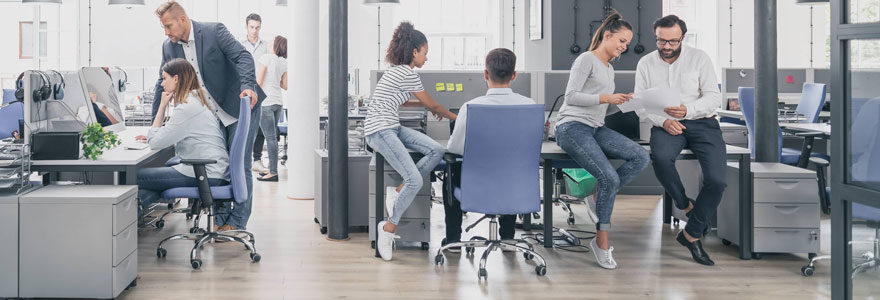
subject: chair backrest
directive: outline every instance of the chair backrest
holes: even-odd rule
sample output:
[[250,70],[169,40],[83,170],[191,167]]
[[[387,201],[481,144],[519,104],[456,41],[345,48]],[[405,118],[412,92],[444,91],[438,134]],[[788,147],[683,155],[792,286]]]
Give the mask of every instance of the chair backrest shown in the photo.
[[[744,117],[748,133],[748,146],[751,152],[751,157],[754,158],[756,152],[754,131],[755,131],[755,87],[740,87],[738,90],[738,96],[740,107]],[[778,150],[781,155],[782,148],[782,134],[781,129],[777,128],[778,132]]]
[[800,121],[806,123],[817,123],[819,119],[819,114],[825,102],[827,88],[825,84],[819,83],[812,83],[806,82],[803,86],[801,97],[796,109],[796,112],[801,115],[805,116],[805,120]]
[[[13,131],[19,130],[19,121],[23,119],[23,103],[14,103],[6,107],[0,109],[0,139],[11,137]],[[14,94],[14,90],[3,89],[2,105],[16,100]]]
[[853,111],[854,118],[852,122],[851,131],[851,140],[849,148],[852,156],[852,166],[851,170],[854,181],[860,181],[875,182],[880,181],[880,123],[877,116],[880,115],[880,98],[874,98],[865,101],[860,107],[858,111]]
[[245,176],[245,172],[249,170],[244,169],[244,157],[250,121],[251,110],[249,97],[245,97],[241,99],[240,108],[236,129],[231,146],[229,150],[229,167],[231,183],[235,200],[238,204],[247,200],[248,194]]
[[488,214],[520,214],[540,211],[539,168],[543,131],[544,106],[539,104],[519,105],[483,105],[469,104],[466,128],[466,135],[461,172],[461,206],[464,211]]

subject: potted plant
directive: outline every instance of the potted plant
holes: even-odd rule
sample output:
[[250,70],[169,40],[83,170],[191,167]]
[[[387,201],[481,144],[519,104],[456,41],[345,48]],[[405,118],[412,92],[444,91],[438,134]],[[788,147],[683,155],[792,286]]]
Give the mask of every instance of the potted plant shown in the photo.
[[107,131],[98,123],[89,124],[82,133],[81,140],[84,157],[94,160],[97,160],[100,155],[102,155],[105,149],[109,149],[121,144],[121,142],[115,133]]

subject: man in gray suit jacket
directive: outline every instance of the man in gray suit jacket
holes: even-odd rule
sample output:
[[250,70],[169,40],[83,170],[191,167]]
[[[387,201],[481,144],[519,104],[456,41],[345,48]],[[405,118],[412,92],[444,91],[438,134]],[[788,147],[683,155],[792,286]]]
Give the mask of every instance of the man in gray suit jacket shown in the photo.
[[[240,98],[247,96],[251,98],[251,108],[259,107],[260,103],[266,96],[256,82],[254,61],[251,55],[229,32],[223,24],[191,21],[180,4],[173,0],[160,5],[156,12],[168,38],[162,45],[162,65],[175,58],[184,58],[192,64],[197,74],[202,89],[206,91],[209,102],[213,104],[213,110],[226,130],[227,148],[231,145],[237,125]],[[219,209],[215,212],[215,224],[223,230],[245,229],[250,215],[253,195],[253,186],[250,159],[246,159],[244,168],[249,198],[243,203],[238,203],[231,209],[227,207]],[[256,133],[259,128],[260,109],[252,109],[244,157],[251,157]],[[162,90],[162,75],[160,70],[153,105],[153,116],[156,115]]]

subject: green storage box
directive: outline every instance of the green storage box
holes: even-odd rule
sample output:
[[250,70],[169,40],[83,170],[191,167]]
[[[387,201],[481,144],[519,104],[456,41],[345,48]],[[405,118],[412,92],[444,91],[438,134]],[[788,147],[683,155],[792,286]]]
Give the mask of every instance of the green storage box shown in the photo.
[[583,169],[563,169],[563,172],[569,176],[564,176],[569,192],[568,194],[574,197],[580,198],[584,198],[591,194],[598,180],[585,170]]

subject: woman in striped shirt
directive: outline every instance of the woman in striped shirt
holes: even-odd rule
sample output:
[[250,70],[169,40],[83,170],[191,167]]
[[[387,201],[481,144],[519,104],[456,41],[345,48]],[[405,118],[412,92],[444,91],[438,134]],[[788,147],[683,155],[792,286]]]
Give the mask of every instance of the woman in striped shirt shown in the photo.
[[[422,67],[427,60],[428,45],[425,35],[416,29],[408,22],[402,22],[395,31],[386,54],[386,61],[392,65],[379,80],[373,93],[365,123],[366,142],[376,151],[383,155],[392,168],[402,175],[403,183],[399,186],[386,188],[385,207],[390,219],[379,223],[380,227],[377,244],[380,255],[386,261],[391,259],[395,228],[403,214],[409,206],[423,185],[422,178],[438,165],[445,151],[442,145],[424,134],[412,129],[401,126],[399,120],[399,107],[424,106],[440,120],[444,118],[455,120],[455,115],[432,99],[424,89],[419,76],[413,69]],[[417,162],[413,162],[407,149],[412,149],[420,152],[425,155]],[[411,95],[415,96],[418,100],[410,100]]]

